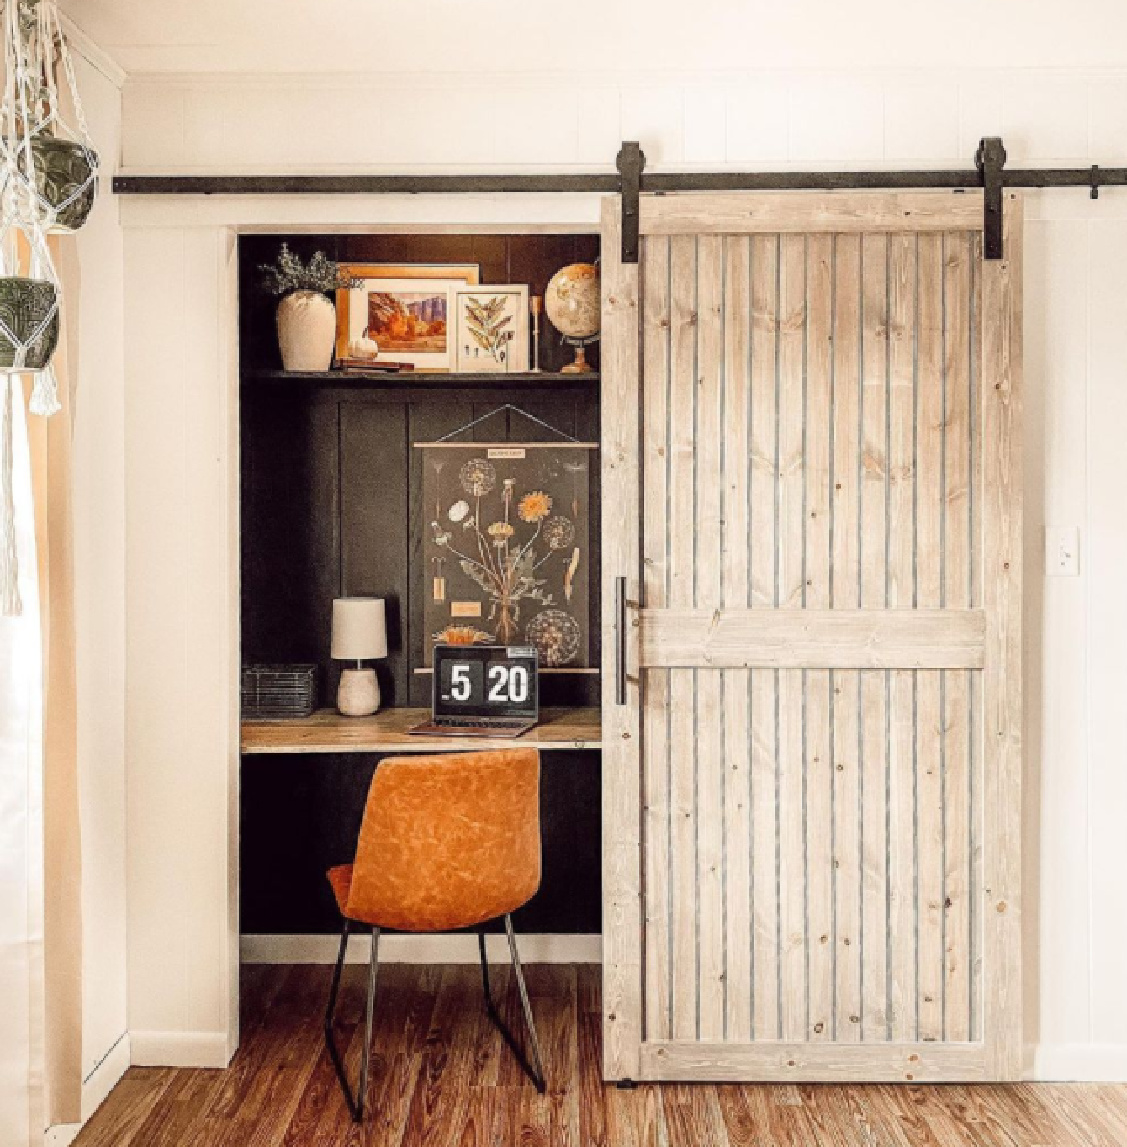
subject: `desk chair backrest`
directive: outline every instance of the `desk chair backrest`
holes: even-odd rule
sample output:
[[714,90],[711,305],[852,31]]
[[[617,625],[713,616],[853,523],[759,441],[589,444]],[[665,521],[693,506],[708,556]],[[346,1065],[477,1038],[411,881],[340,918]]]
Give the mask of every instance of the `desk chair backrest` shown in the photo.
[[388,758],[379,763],[369,791],[348,893],[347,914],[353,920],[415,933],[469,927],[506,914],[525,904],[540,887],[539,751],[523,748],[438,755],[416,755]]

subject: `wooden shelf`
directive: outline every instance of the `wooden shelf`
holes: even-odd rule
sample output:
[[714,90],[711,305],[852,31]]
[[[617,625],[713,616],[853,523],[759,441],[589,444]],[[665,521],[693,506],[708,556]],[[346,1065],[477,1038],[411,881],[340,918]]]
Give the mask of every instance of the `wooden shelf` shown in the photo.
[[542,387],[557,390],[562,387],[578,388],[598,386],[600,373],[527,372],[509,373],[404,372],[400,373],[376,372],[368,373],[334,370],[322,372],[289,372],[281,370],[245,370],[242,375],[242,386],[281,388],[386,389],[433,389],[468,388],[501,389]]
[[516,739],[436,737],[408,734],[407,729],[430,719],[429,708],[388,708],[369,718],[345,718],[333,709],[321,709],[307,719],[243,720],[241,730],[241,751],[245,754],[318,753],[451,752],[533,745],[543,750],[578,749],[597,749],[601,747],[600,713],[596,707],[542,710],[540,723],[527,733]]

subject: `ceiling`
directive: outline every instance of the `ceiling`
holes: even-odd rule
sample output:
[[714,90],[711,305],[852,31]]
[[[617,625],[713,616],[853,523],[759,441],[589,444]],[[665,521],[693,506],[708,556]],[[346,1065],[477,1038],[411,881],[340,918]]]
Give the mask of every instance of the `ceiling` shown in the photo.
[[598,0],[182,0],[59,0],[61,8],[129,73],[185,72],[422,74],[478,72],[484,76],[547,71],[578,74],[665,71],[743,71],[778,67],[856,68],[1038,66],[1127,66],[1127,6],[1115,0],[888,0]]

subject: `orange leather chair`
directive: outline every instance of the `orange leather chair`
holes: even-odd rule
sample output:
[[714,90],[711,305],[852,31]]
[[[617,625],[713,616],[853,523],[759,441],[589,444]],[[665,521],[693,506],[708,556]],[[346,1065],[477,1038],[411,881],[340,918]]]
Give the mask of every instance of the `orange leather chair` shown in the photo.
[[[541,848],[539,813],[539,752],[524,748],[493,751],[386,758],[378,765],[369,790],[354,862],[333,868],[327,874],[343,919],[340,947],[325,1017],[325,1041],[353,1118],[361,1122],[367,1086],[380,935],[384,927],[413,933],[477,927],[484,996],[489,1015],[539,1090],[545,1090],[543,1065],[510,916],[540,888]],[[353,1097],[333,1035],[333,1020],[349,934],[355,924],[370,926],[372,935],[366,1014],[366,1031],[358,1090]],[[484,925],[503,916],[531,1048],[531,1066],[499,1016],[490,990]]]

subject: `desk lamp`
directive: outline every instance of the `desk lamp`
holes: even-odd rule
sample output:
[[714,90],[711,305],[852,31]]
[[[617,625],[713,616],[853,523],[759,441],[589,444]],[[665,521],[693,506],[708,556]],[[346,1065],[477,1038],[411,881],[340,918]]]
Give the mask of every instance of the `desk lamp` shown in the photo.
[[349,667],[342,670],[337,697],[337,707],[341,714],[348,716],[369,716],[380,708],[380,692],[374,668],[361,666],[362,661],[387,657],[385,600],[376,598],[351,597],[335,599],[333,603],[331,657],[336,660],[355,662],[355,668]]

